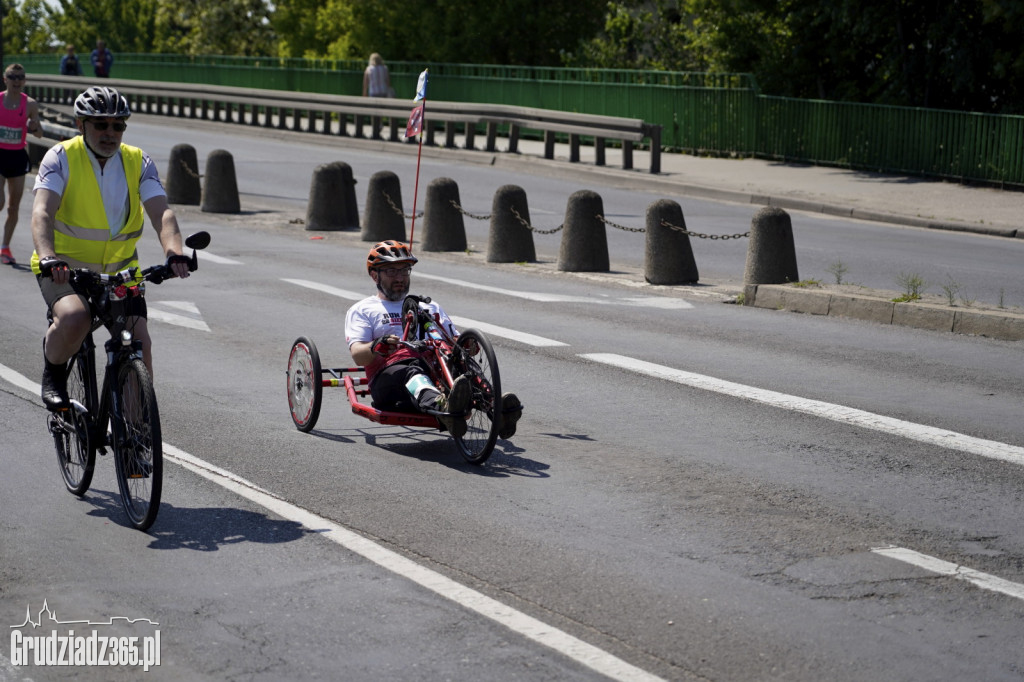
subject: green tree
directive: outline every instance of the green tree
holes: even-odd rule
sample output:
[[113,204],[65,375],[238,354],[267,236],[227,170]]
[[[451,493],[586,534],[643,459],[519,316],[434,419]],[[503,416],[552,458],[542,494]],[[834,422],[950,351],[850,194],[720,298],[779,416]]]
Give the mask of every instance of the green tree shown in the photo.
[[108,48],[115,52],[115,70],[117,52],[142,53],[151,51],[157,0],[121,0],[117,3],[106,0],[59,0],[59,6],[53,14],[54,31],[59,42],[75,44],[80,55],[84,54],[86,59],[98,40],[104,40]]
[[270,22],[270,9],[265,0],[159,0],[155,15],[152,51],[156,52],[203,55],[270,56],[274,50],[274,37]]
[[361,56],[351,44],[351,35],[354,27],[353,3],[343,0],[278,0],[271,19],[273,28],[277,36],[277,55],[284,57],[293,57],[347,59]]
[[603,29],[599,34],[582,43],[576,52],[565,50],[563,57],[564,65],[606,68],[668,70],[679,71],[698,70],[698,53],[690,47],[689,17],[683,15],[677,2],[670,0],[656,0],[652,3],[635,0],[631,2],[607,2]]
[[52,29],[51,12],[44,0],[25,0],[20,4],[12,0],[0,0],[3,13],[3,31],[4,61],[9,64],[15,61],[18,53],[44,53],[50,51],[55,40]]
[[686,0],[684,11],[694,17],[692,42],[713,70],[754,72],[765,93],[789,96],[979,111],[1019,111],[1022,104],[1018,87],[1024,68],[1018,43],[1024,27],[1024,2],[1020,0],[962,0],[937,8],[932,0],[840,0],[826,3],[819,0]]
[[428,0],[410,5],[383,0],[328,0],[318,3],[307,0],[282,0],[275,4],[273,24],[278,37],[280,54],[291,56],[328,56],[336,58],[364,58],[372,52],[380,52],[387,60],[555,66],[561,65],[563,51],[576,48],[580,41],[590,38],[600,27],[604,0],[509,0],[482,7],[471,0]]

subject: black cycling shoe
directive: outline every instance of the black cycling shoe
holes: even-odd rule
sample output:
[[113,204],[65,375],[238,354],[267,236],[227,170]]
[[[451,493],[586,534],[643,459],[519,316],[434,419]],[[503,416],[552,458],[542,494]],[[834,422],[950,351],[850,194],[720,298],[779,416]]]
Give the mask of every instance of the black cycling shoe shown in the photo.
[[523,406],[515,393],[505,393],[502,398],[502,421],[499,430],[498,435],[501,439],[506,440],[512,437],[516,432],[516,425],[522,414]]
[[470,406],[472,399],[472,389],[467,376],[463,375],[454,380],[448,396],[440,396],[436,403],[438,411],[450,413],[445,416],[439,416],[438,419],[453,437],[461,438],[467,433],[467,424],[463,416]]
[[70,407],[70,400],[67,393],[67,369],[65,365],[51,363],[44,358],[44,367],[41,384],[41,396],[44,404],[49,411],[57,411]]

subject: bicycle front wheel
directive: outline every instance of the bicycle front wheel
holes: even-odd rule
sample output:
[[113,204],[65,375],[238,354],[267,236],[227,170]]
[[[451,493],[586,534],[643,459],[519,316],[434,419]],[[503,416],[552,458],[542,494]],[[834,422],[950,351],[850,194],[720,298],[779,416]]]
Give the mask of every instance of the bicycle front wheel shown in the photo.
[[159,509],[162,487],[162,438],[157,404],[151,377],[143,361],[137,357],[119,364],[115,383],[111,390],[111,426],[116,473],[124,509],[132,525],[139,530],[147,530],[155,520]]
[[53,436],[59,465],[67,490],[80,497],[86,493],[92,481],[95,464],[95,444],[90,434],[89,421],[92,417],[88,412],[95,410],[95,371],[91,356],[80,350],[72,359],[68,372],[67,390],[73,405],[68,409],[50,416],[50,431]]
[[[502,411],[500,377],[496,357],[489,341],[480,331],[468,329],[460,333],[455,343],[463,349],[464,367],[453,367],[453,376],[464,374],[469,376],[472,389],[471,412],[467,420],[467,430],[464,436],[453,438],[460,452],[466,461],[475,464],[481,464],[489,458],[497,440],[499,421],[496,417]],[[468,353],[474,344],[479,349],[475,355]]]
[[287,370],[287,390],[290,413],[296,428],[303,432],[309,432],[315,425],[319,416],[322,400],[322,369],[317,349],[312,341],[304,337],[299,337],[293,344],[289,356]]

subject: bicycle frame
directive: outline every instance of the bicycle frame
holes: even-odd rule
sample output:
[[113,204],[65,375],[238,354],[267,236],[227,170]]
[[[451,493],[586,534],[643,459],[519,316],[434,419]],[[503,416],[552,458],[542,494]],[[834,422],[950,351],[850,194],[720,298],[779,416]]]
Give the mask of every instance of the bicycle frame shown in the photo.
[[[78,354],[87,354],[86,362],[90,380],[87,389],[97,409],[93,410],[87,405],[87,420],[90,426],[90,434],[101,453],[108,444],[106,437],[106,427],[109,423],[112,429],[120,429],[121,415],[117,413],[118,406],[111,401],[111,389],[118,366],[134,358],[142,359],[142,341],[135,338],[131,330],[127,329],[127,297],[117,300],[110,299],[108,310],[102,310],[102,301],[99,306],[94,305],[93,297],[90,297],[90,307],[94,313],[93,327],[83,342]],[[106,358],[102,385],[97,389],[95,381],[95,345],[92,332],[108,323],[111,336],[104,343]],[[112,435],[119,437],[125,435],[119,432]],[[110,415],[113,404],[114,415]],[[141,290],[137,295],[144,295]]]
[[[163,463],[159,411],[151,377],[143,358],[143,342],[134,335],[133,325],[141,318],[129,315],[131,299],[144,297],[146,282],[158,283],[176,276],[168,263],[143,269],[133,268],[114,274],[99,274],[87,269],[71,269],[71,281],[76,292],[86,300],[92,318],[90,327],[67,369],[77,380],[73,388],[69,383],[69,394],[83,397],[84,405],[73,399],[70,408],[53,410],[49,422],[66,486],[71,494],[84,495],[91,483],[96,453],[105,454],[108,447],[115,453],[115,467],[122,503],[132,525],[139,530],[147,530],[155,520],[160,505]],[[94,333],[102,325],[110,331],[110,337],[104,344],[106,360],[101,388],[97,388],[97,381]],[[185,246],[194,249],[187,268],[193,272],[198,266],[195,250],[205,248],[210,242],[209,233],[199,232],[185,240]],[[53,318],[51,310],[47,315],[52,325]]]

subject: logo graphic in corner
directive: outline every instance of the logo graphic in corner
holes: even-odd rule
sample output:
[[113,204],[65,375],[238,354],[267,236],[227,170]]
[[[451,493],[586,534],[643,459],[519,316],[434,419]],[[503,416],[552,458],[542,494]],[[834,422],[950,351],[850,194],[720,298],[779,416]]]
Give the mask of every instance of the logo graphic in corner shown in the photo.
[[[148,672],[151,667],[160,665],[160,624],[147,618],[110,617],[105,620],[60,620],[45,600],[34,619],[30,603],[26,607],[25,620],[20,624],[10,626],[10,661],[15,666],[107,666],[140,667]],[[96,627],[113,627],[122,628],[126,626],[140,627],[153,634],[133,635],[100,634]],[[33,634],[33,630],[49,628],[49,633]],[[68,629],[68,625],[79,629]]]

